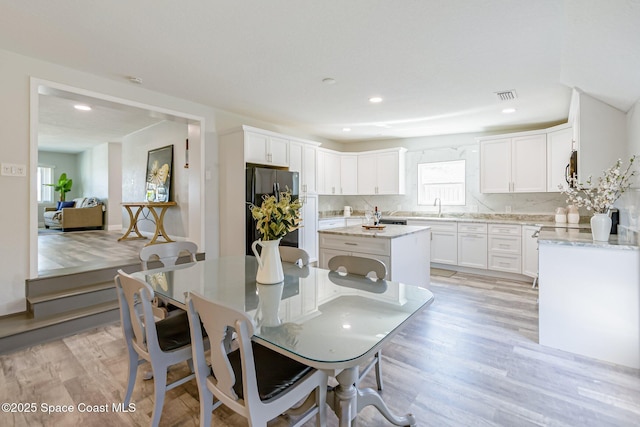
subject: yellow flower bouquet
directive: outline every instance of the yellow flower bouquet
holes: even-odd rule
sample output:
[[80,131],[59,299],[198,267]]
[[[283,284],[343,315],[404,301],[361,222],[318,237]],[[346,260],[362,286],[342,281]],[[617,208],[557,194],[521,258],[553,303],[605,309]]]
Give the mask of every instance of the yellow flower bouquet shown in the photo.
[[302,203],[300,199],[292,200],[291,192],[289,190],[280,193],[278,198],[274,195],[265,196],[260,206],[251,204],[249,207],[253,217],[257,222],[256,228],[262,236],[262,241],[280,239],[290,232],[295,230],[300,227],[301,219],[301,211]]

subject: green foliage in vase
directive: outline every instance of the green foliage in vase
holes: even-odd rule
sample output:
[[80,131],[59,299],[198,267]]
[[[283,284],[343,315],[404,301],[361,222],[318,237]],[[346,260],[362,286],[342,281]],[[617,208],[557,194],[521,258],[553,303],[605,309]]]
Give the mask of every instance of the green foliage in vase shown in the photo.
[[70,191],[72,187],[73,181],[72,179],[67,179],[66,173],[62,173],[59,178],[58,182],[54,184],[43,184],[45,185],[54,187],[54,191],[60,192],[60,201],[65,201],[65,194]]
[[262,236],[262,240],[276,240],[283,237],[288,233],[300,227],[302,201],[299,199],[292,200],[292,196],[290,191],[280,193],[279,200],[273,195],[263,197],[262,204],[259,206],[251,204],[249,207],[253,217],[257,222],[256,228]]

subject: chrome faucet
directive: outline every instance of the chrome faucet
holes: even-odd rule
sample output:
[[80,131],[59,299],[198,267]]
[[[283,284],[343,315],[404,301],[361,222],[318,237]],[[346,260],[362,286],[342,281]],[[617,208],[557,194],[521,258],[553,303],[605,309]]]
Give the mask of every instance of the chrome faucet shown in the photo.
[[441,217],[441,199],[439,198],[435,198],[433,206],[438,206],[438,217]]

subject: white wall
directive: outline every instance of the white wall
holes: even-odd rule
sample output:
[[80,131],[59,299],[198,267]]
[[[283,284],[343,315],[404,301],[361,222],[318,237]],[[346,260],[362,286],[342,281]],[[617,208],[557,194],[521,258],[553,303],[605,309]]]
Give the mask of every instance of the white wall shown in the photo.
[[513,213],[546,214],[553,215],[556,207],[566,205],[566,197],[558,193],[494,194],[481,194],[479,187],[479,146],[475,138],[488,134],[457,134],[439,136],[354,143],[344,145],[344,151],[362,151],[402,146],[408,149],[406,156],[406,194],[399,196],[320,196],[320,211],[341,210],[344,205],[349,205],[359,211],[367,206],[376,206],[384,212],[394,211],[415,212],[435,212],[437,208],[430,206],[419,206],[417,202],[417,170],[420,163],[465,159],[466,175],[466,206],[442,206],[442,212],[460,212],[505,213],[508,205]]
[[627,226],[636,231],[640,231],[640,99],[634,105],[627,113],[627,155],[625,161],[629,159],[634,154],[639,156],[635,164],[635,169],[637,172],[632,185],[632,189],[626,192],[621,198],[617,204],[620,210],[620,224]]
[[[132,84],[125,79],[100,77],[51,63],[0,50],[0,68],[2,72],[0,83],[0,162],[27,165],[28,177],[0,177],[0,194],[11,194],[13,209],[0,210],[0,224],[12,224],[3,231],[3,255],[0,259],[0,284],[3,290],[3,297],[0,301],[0,316],[26,310],[25,289],[25,279],[37,276],[37,211],[34,192],[35,188],[35,169],[37,162],[37,145],[35,140],[37,133],[37,106],[38,96],[31,91],[32,78],[79,90],[86,96],[105,95],[110,100],[116,102],[123,100],[138,107],[151,109],[178,116],[188,116],[194,123],[202,121],[204,129],[190,124],[189,138],[193,142],[197,136],[205,141],[202,147],[196,144],[190,145],[189,191],[191,235],[208,257],[217,257],[219,253],[218,144],[216,133],[245,124],[306,138],[310,137],[284,128],[276,127],[254,119],[217,110],[211,107],[149,90],[142,86]],[[200,230],[200,218],[207,218]],[[6,250],[9,241],[12,245],[10,251]],[[110,208],[116,208],[113,203],[109,203]],[[114,153],[109,149],[110,158]],[[36,113],[31,115],[32,107]]]
[[83,152],[79,154],[80,166],[79,180],[82,184],[82,197],[95,197],[104,201],[108,199],[109,178],[108,155],[108,144],[105,143]]
[[[72,200],[77,197],[81,197],[82,193],[82,180],[79,174],[79,158],[78,154],[72,153],[59,153],[44,151],[38,151],[38,166],[49,166],[54,167],[54,183],[58,181],[59,176],[63,173],[67,173],[68,179],[73,179],[73,184],[70,192],[65,195],[66,200]],[[53,203],[40,203],[38,206],[38,222],[39,226],[44,226],[43,214],[45,207],[55,207],[56,203],[59,200],[60,192],[54,192],[53,197]]]
[[[185,143],[188,133],[187,124],[168,121],[164,121],[129,135],[123,139],[122,152],[122,178],[123,182],[122,201],[127,202],[141,201],[145,199],[147,160],[148,151],[162,147],[173,145],[173,163],[171,174],[170,200],[177,202],[177,206],[167,209],[164,222],[166,232],[173,237],[186,237],[189,226],[189,182],[188,175],[192,168],[185,169]],[[138,225],[139,231],[153,234],[155,227],[150,221],[141,221]],[[129,227],[129,216],[123,211],[122,226]]]
[[109,185],[107,203],[107,207],[105,223],[106,225],[105,229],[112,230],[122,230],[122,208],[119,203],[122,201],[122,177],[123,173],[122,164],[122,143],[108,143],[109,148],[108,152],[109,174]]
[[[31,79],[38,79],[79,89],[88,93],[106,94],[115,100],[122,99],[143,106],[153,106],[162,111],[180,112],[193,117],[201,117],[213,126],[211,131],[215,131],[216,121],[233,127],[236,121],[226,119],[226,115],[220,115],[212,108],[148,90],[143,87],[132,85],[123,78],[122,82],[95,76],[46,62],[0,50],[0,67],[2,74],[0,81],[0,121],[0,158],[2,162],[27,165],[28,177],[0,177],[0,192],[11,195],[14,208],[0,211],[0,223],[12,225],[3,231],[3,255],[0,259],[0,281],[3,291],[3,297],[0,301],[0,316],[26,310],[25,282],[32,274],[37,275],[35,264],[37,257],[37,210],[35,200],[35,182],[32,178],[37,161],[37,146],[31,139],[32,133],[35,142],[38,129],[31,130],[31,107],[37,109],[37,94],[33,95],[31,88]],[[204,238],[200,245],[210,244],[212,254],[217,252],[217,180],[216,174],[205,185],[203,198],[207,199],[206,209],[212,209],[206,230],[202,230]],[[193,160],[193,172],[200,175],[203,167],[213,169],[217,161],[217,146],[214,140],[205,142],[207,149]],[[38,123],[35,116],[34,127]],[[6,249],[11,243],[11,250]]]

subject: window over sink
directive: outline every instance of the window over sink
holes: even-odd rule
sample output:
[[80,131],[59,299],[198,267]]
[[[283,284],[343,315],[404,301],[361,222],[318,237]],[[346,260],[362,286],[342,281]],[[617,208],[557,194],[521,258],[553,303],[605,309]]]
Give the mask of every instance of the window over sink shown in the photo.
[[465,205],[465,160],[456,160],[454,161],[448,161],[424,163],[418,164],[418,205],[433,205],[439,198],[441,205]]

